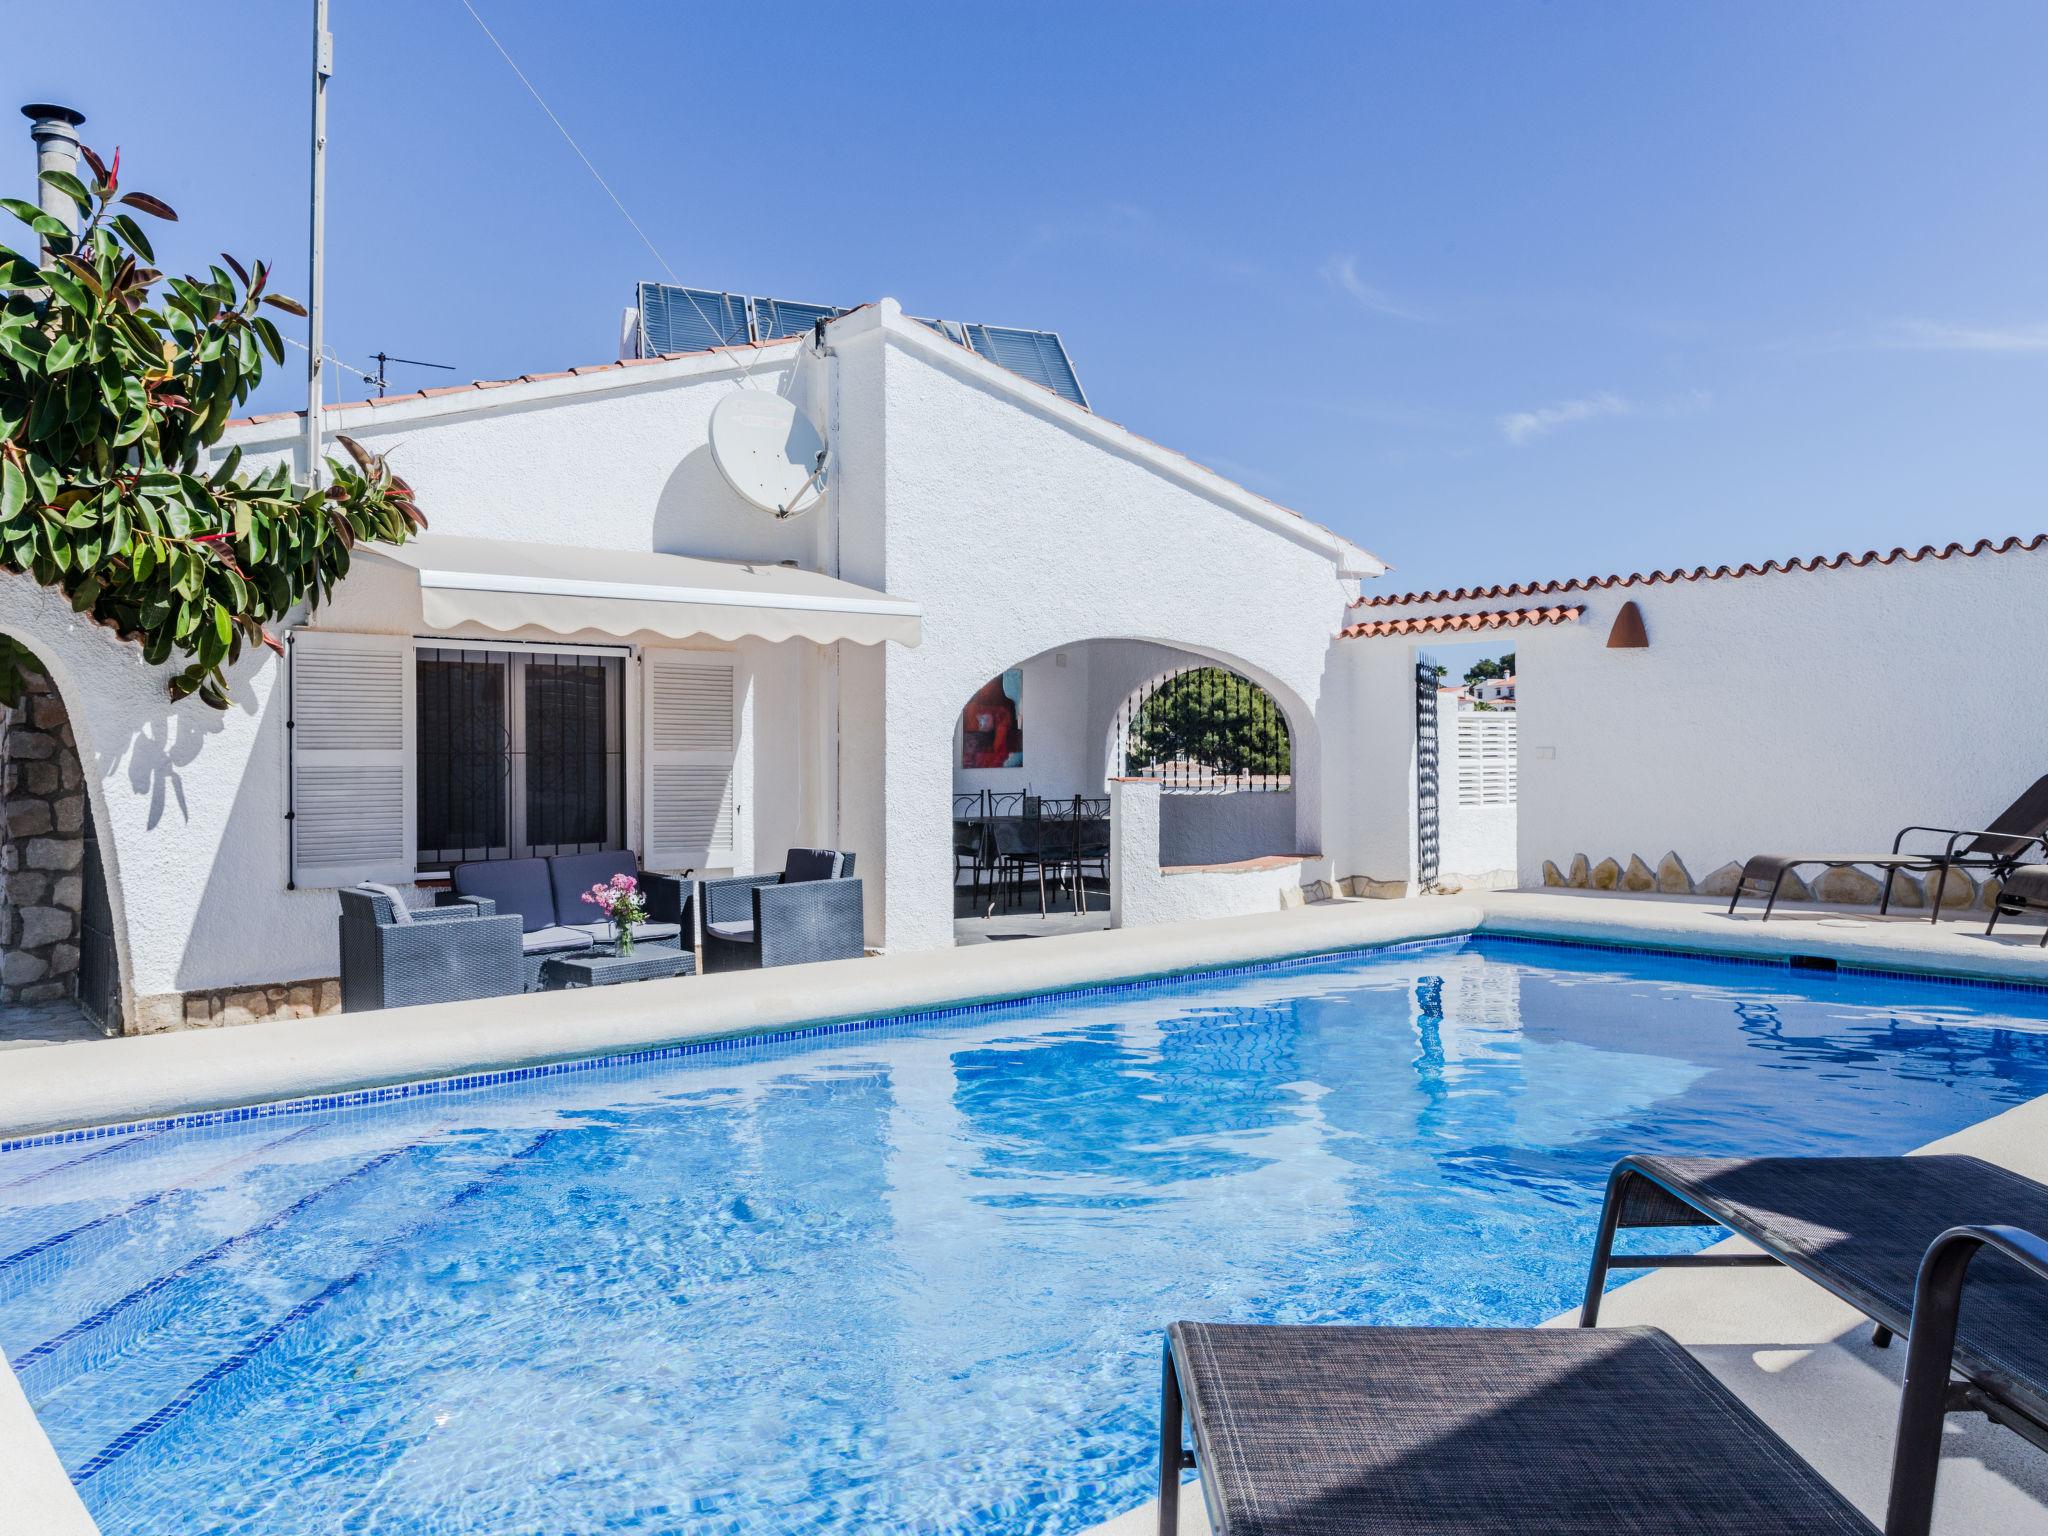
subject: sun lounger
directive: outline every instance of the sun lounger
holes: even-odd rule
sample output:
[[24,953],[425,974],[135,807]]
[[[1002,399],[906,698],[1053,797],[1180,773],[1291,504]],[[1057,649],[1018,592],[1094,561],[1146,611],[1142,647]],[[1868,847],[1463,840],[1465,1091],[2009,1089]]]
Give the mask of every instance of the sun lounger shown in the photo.
[[[1581,1315],[1585,1327],[1595,1325],[1609,1269],[1785,1264],[1874,1321],[1879,1343],[1908,1332],[1914,1313],[1916,1279],[1924,1253],[1950,1227],[2006,1224],[2048,1233],[2048,1187],[1976,1158],[1949,1156],[1731,1159],[1637,1156],[1622,1160],[1611,1175]],[[1966,1384],[1954,1405],[1955,1411],[1982,1411],[2048,1450],[2048,1299],[2018,1266],[1993,1257],[1975,1271],[1968,1314],[1955,1350],[1955,1368]],[[1613,1241],[1619,1228],[1720,1225],[1752,1242],[1762,1254],[1614,1254]]]
[[[2020,915],[2030,911],[2048,911],[2048,864],[2030,864],[2017,867],[2005,876],[1986,929],[1987,937],[1993,932],[2000,917]],[[2040,942],[2043,947],[2048,947],[2048,929],[2044,929]]]
[[[2048,775],[2038,779],[1985,830],[1908,826],[1898,833],[1889,853],[1841,854],[1759,854],[1746,861],[1727,910],[1732,914],[1744,895],[1766,897],[1764,920],[1768,920],[1787,875],[1801,867],[1836,868],[1862,866],[1885,871],[1879,911],[1887,912],[1900,873],[1932,874],[1936,879],[1928,897],[1932,921],[1938,921],[1951,870],[1982,870],[2000,879],[2014,867],[2048,835]],[[1909,853],[1903,848],[1908,838],[1943,838],[1940,849]]]
[[[1685,1536],[1876,1536],[1873,1525],[1686,1351],[1659,1330],[1270,1327],[1179,1322],[1169,1330],[1163,1366],[1158,1532],[1176,1536],[1183,1469],[1198,1466],[1214,1536],[1612,1536],[1623,1531]],[[1948,1398],[1949,1359],[1967,1271],[1973,1315],[1981,1282],[1998,1265],[2035,1281],[2035,1318],[2048,1312],[2048,1242],[2008,1228],[1965,1228],[1943,1234],[1927,1255],[1895,1446],[1885,1536],[1928,1536]],[[1184,1449],[1184,1424],[1192,1426],[1194,1450]]]

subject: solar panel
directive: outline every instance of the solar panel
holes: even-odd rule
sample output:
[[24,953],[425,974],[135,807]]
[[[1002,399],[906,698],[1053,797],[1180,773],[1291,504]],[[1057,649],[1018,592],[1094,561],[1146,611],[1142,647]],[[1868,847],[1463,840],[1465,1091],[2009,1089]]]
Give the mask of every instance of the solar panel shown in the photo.
[[691,352],[724,345],[744,345],[751,340],[745,296],[655,283],[641,283],[638,288],[643,354],[652,355]]
[[753,301],[757,340],[765,342],[808,332],[818,320],[835,318],[845,313],[843,309],[826,306],[756,297]]
[[1006,368],[1049,389],[1085,409],[1088,403],[1058,333],[970,324],[963,327],[968,345],[977,353]]
[[[642,356],[700,351],[710,347],[773,341],[807,333],[818,321],[849,313],[841,308],[654,283],[638,284]],[[1090,406],[1058,333],[916,317],[919,322],[1005,368],[1045,387],[1085,409]]]

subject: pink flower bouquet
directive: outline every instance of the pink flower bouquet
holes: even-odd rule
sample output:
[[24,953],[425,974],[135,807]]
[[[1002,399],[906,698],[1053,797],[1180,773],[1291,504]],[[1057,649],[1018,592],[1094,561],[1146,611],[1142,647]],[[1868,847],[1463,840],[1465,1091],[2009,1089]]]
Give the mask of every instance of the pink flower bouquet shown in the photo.
[[613,876],[609,882],[594,885],[580,897],[582,901],[600,908],[613,923],[617,933],[620,953],[627,953],[631,951],[633,926],[647,921],[646,902],[635,877],[621,873]]

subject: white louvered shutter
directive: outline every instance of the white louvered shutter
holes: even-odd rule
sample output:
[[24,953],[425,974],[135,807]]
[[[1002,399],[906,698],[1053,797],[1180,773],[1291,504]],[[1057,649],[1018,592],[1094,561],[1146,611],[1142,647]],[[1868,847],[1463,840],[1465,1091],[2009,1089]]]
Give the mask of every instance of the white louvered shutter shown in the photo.
[[646,702],[644,739],[646,744],[644,861],[649,868],[668,871],[731,867],[735,860],[735,767],[737,728],[734,666],[732,662],[650,650],[644,656]]
[[297,887],[339,887],[365,880],[409,882],[415,874],[415,780],[414,665],[410,637],[298,631],[290,647],[291,880]]

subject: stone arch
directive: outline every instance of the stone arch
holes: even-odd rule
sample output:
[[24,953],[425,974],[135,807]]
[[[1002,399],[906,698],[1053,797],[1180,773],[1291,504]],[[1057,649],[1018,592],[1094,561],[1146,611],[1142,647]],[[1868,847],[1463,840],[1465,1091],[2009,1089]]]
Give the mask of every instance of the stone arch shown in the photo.
[[67,699],[40,659],[24,664],[25,684],[19,700],[0,714],[0,893],[0,1005],[77,1003],[98,1026],[118,1032],[122,1023],[124,989],[103,858],[94,826],[91,796]]

